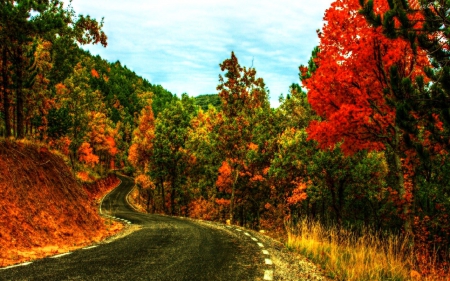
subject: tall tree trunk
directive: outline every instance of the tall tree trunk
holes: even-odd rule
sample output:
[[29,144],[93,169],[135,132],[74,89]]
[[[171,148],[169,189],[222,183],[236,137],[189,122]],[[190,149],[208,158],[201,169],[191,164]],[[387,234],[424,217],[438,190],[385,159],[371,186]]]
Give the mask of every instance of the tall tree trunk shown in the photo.
[[[397,127],[395,127],[394,145],[393,149],[394,157],[394,165],[393,169],[395,174],[395,178],[398,192],[401,200],[405,198],[406,192],[404,180],[404,176],[401,159],[400,152],[400,129]],[[408,202],[405,202],[402,207],[402,214],[404,217],[404,221],[403,225],[405,233],[408,235],[412,235],[412,229],[411,218],[409,212],[410,211],[409,207]]]
[[177,180],[176,171],[174,171],[172,172],[176,175],[172,177],[171,190],[171,215],[174,215],[175,213],[175,205],[176,187],[176,182]]
[[238,179],[239,173],[240,172],[236,169],[235,168],[236,173],[235,178],[232,185],[232,192],[230,200],[230,212],[229,216],[230,224],[234,223],[233,222],[234,216],[234,210],[235,192],[235,187]]
[[162,177],[159,177],[160,184],[161,188],[161,194],[162,206],[162,210],[165,214],[166,212],[165,195],[164,185],[164,181]]
[[8,78],[7,63],[7,51],[6,46],[4,46],[2,52],[2,71],[3,93],[3,104],[5,123],[5,137],[7,138],[11,136],[11,129],[10,108],[10,104],[8,88],[9,88]]
[[23,53],[22,48],[23,47],[19,46],[16,53],[17,57],[17,67],[16,76],[17,74],[16,83],[16,115],[17,121],[16,119],[17,124],[16,131],[17,139],[21,139],[24,138],[24,114],[23,116],[24,108],[23,85]]

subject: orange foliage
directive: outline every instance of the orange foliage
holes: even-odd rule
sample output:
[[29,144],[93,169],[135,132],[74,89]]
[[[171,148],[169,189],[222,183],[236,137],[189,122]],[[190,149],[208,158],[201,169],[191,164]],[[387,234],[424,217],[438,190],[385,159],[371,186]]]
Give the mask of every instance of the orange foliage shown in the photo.
[[232,175],[232,170],[228,162],[227,161],[223,161],[222,165],[219,169],[219,174],[218,178],[216,182],[217,187],[222,191],[231,192],[231,188],[233,184]]
[[193,201],[191,201],[188,207],[189,212],[189,216],[193,218],[207,220],[211,220],[215,217],[216,209],[213,203],[202,198],[200,198]]
[[91,180],[91,179],[88,173],[84,171],[80,171],[78,172],[77,172],[76,176],[84,182],[87,182]]
[[78,150],[78,153],[79,161],[84,163],[93,167],[96,163],[97,165],[99,161],[99,157],[97,155],[93,154],[93,150],[90,145],[89,143],[84,142],[80,147]]
[[257,151],[258,149],[258,145],[253,143],[254,142],[250,142],[248,145],[248,149],[253,151]]
[[148,175],[142,174],[141,174],[136,177],[135,178],[135,183],[141,186],[142,188],[147,189],[155,189],[155,185],[153,183],[151,179]]
[[98,72],[94,69],[91,70],[91,75],[95,78],[99,78],[100,76]]
[[287,198],[287,200],[288,204],[293,205],[298,203],[306,199],[307,197],[306,191],[307,187],[307,186],[305,183],[301,182],[300,183],[299,182],[293,191],[292,190],[292,195]]
[[106,140],[108,151],[108,152],[111,156],[115,156],[117,154],[118,150],[116,146],[116,143],[113,137],[107,135]]

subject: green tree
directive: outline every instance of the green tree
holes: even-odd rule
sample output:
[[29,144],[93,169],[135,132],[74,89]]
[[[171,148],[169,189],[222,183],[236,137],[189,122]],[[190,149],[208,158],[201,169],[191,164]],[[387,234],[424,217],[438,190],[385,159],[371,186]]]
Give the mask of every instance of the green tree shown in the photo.
[[[181,206],[187,204],[185,196],[182,192],[181,187],[186,179],[186,171],[187,163],[185,160],[185,153],[186,142],[192,118],[196,112],[193,99],[184,94],[181,99],[172,102],[159,114],[155,124],[155,136],[153,144],[153,151],[151,161],[150,176],[156,182],[155,184],[160,193],[162,206],[163,211],[167,212],[166,203],[169,203],[170,207],[169,214],[175,214],[176,210],[176,205]],[[166,190],[170,195],[170,201],[166,202]],[[167,189],[164,188],[167,183]]]
[[18,138],[24,138],[24,126],[25,120],[24,115],[25,89],[29,89],[34,83],[36,73],[32,58],[35,51],[36,42],[41,38],[45,41],[51,41],[58,37],[67,37],[77,41],[82,44],[100,43],[106,46],[106,35],[101,31],[102,23],[98,23],[95,19],[81,15],[75,18],[73,10],[69,7],[65,9],[62,2],[58,0],[36,1],[22,1],[2,0],[0,4],[0,40],[2,44],[2,67],[3,93],[6,136],[11,136],[9,108],[10,104],[9,94],[12,89],[15,93],[16,133]]

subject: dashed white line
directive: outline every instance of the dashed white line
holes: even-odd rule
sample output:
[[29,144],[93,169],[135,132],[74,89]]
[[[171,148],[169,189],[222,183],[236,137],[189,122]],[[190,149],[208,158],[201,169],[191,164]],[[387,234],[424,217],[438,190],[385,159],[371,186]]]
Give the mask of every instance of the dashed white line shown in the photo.
[[265,246],[261,243],[257,243],[259,247],[263,247]]
[[252,237],[251,238],[252,240],[256,242],[258,241],[256,238]]
[[8,269],[17,267],[24,266],[31,264],[33,263],[31,262],[27,262],[19,264],[9,266],[2,268],[0,268],[1,269]]
[[235,230],[241,232],[241,230],[239,229],[237,229]]
[[94,245],[92,246],[91,246],[83,248],[83,250],[86,250],[98,247],[98,245]]
[[269,252],[266,250],[262,250],[262,253],[265,255],[269,255]]
[[250,236],[250,234],[246,232],[244,233],[246,236]]
[[57,255],[50,257],[51,258],[58,258],[68,255],[72,254],[70,253],[72,252],[69,252],[65,253]]
[[265,259],[265,264],[268,265],[272,265],[273,263],[271,259]]
[[265,270],[264,275],[264,280],[273,280],[273,271],[271,270]]

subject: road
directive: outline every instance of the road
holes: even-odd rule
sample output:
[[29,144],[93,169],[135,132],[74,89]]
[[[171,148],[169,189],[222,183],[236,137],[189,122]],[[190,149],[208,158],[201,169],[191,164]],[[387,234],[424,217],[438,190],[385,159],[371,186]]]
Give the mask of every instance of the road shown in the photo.
[[215,227],[185,219],[157,215],[138,213],[128,205],[125,198],[133,185],[132,181],[126,178],[122,178],[122,184],[105,197],[102,205],[104,209],[112,210],[115,216],[129,221],[134,225],[138,225],[142,228],[122,238],[114,240],[109,243],[100,243],[91,248],[77,250],[67,255],[56,258],[50,257],[34,261],[30,264],[6,269],[0,269],[0,280],[172,280],[262,280],[264,273],[262,266],[264,259],[257,244],[230,228],[222,227]]

